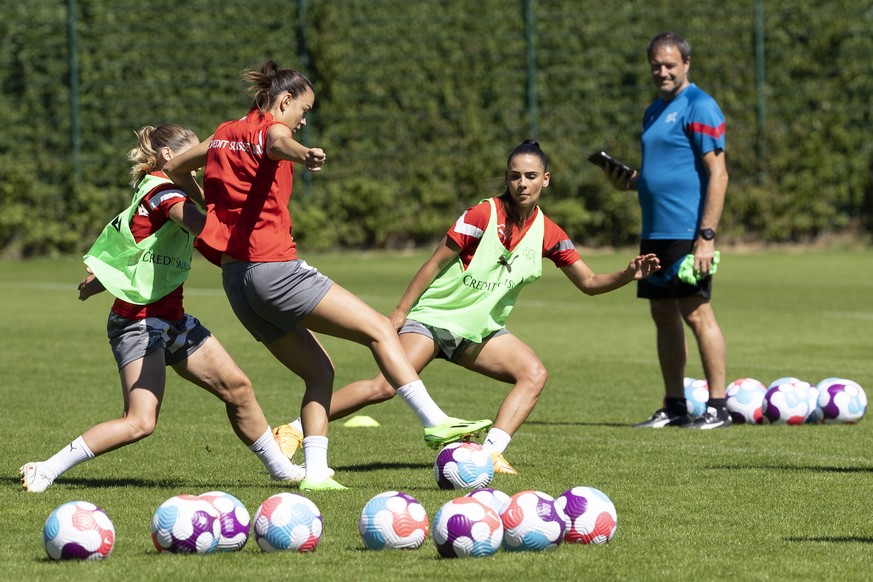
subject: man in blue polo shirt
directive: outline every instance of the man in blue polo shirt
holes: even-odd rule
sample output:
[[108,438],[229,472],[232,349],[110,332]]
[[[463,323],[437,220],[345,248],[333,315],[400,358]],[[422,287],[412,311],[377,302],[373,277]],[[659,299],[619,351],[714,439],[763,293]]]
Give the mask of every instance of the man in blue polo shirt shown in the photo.
[[[650,40],[647,51],[652,79],[661,96],[645,110],[641,140],[642,162],[640,170],[629,177],[617,168],[604,170],[615,188],[624,190],[637,189],[642,213],[641,253],[657,253],[662,266],[661,271],[638,282],[637,297],[649,299],[651,314],[657,329],[657,350],[666,393],[663,406],[648,419],[633,426],[644,428],[679,427],[705,429],[730,427],[731,423],[725,400],[725,340],[710,303],[714,266],[716,233],[723,208],[728,179],[725,161],[725,119],[715,100],[690,81],[691,47],[680,35],[666,31]],[[695,335],[710,393],[705,414],[693,420],[689,416],[684,394],[686,355],[685,324]],[[678,278],[679,266],[688,254],[693,256],[692,284]]]

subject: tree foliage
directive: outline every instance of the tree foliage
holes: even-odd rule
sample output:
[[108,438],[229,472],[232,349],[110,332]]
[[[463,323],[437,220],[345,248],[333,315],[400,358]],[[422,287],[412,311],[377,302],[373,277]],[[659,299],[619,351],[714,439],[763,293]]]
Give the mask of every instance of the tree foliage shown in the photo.
[[[268,58],[309,74],[317,89],[316,109],[300,140],[326,149],[330,161],[319,174],[298,173],[292,205],[296,239],[302,248],[383,247],[428,243],[440,237],[461,210],[500,190],[507,153],[520,141],[534,136],[549,155],[553,180],[542,201],[543,208],[581,245],[622,245],[636,241],[640,222],[635,198],[613,190],[584,157],[600,148],[638,165],[642,110],[656,95],[650,84],[644,50],[650,36],[668,28],[685,35],[694,46],[691,79],[718,100],[727,118],[727,147],[731,182],[719,240],[803,241],[841,231],[868,238],[873,229],[873,143],[868,139],[873,105],[873,8],[850,0],[764,3],[764,84],[756,83],[755,0],[744,0],[720,6],[684,0],[666,3],[629,0],[619,4],[581,0],[477,0],[335,0],[324,2],[266,0],[253,4],[155,0],[146,7],[131,0],[49,3],[23,0],[5,9],[0,33],[0,253],[26,256],[56,252],[81,252],[130,195],[125,154],[134,144],[134,131],[143,125],[174,121],[190,127],[203,139],[222,121],[241,116],[249,104],[238,74]],[[78,110],[72,108],[71,56],[67,9],[72,4],[78,69]],[[75,126],[82,146],[77,156],[72,144]]]

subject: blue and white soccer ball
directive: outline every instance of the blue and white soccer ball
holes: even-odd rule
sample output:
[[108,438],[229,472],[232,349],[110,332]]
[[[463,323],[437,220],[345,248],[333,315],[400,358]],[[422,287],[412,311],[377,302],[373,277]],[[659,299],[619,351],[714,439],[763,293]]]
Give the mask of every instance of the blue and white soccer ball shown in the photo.
[[159,553],[166,551],[171,553],[186,554],[194,553],[201,554],[212,553],[218,546],[221,532],[219,512],[205,499],[192,495],[177,495],[163,502],[157,509],[153,515],[151,530],[153,544]]
[[818,424],[823,422],[823,412],[818,406],[819,391],[816,385],[812,385],[810,384],[808,389],[809,411],[805,422],[809,424]]
[[771,424],[782,425],[793,425],[804,424],[811,413],[810,400],[810,385],[806,382],[796,379],[775,385],[768,389],[762,402],[762,411],[764,416]]
[[71,501],[61,505],[51,512],[43,527],[43,542],[47,555],[54,560],[99,560],[108,557],[114,547],[115,533],[113,523],[104,511],[92,503],[85,501]]
[[695,418],[705,415],[709,396],[708,382],[704,379],[697,379],[686,377],[684,380],[684,394],[689,416]]
[[432,537],[440,556],[449,558],[490,556],[497,552],[501,546],[504,530],[501,518],[495,510],[470,497],[459,497],[444,504],[438,511],[434,518],[432,528]]
[[554,498],[543,492],[530,490],[517,493],[511,497],[501,516],[504,528],[503,547],[510,551],[533,551],[554,550],[563,540],[566,527],[567,517],[561,508],[556,505]]
[[199,495],[206,500],[215,508],[219,515],[220,529],[220,535],[216,551],[236,551],[242,549],[247,542],[250,531],[250,524],[251,518],[247,509],[239,499],[228,493],[221,491],[212,491]]
[[429,525],[427,513],[421,504],[413,497],[403,492],[389,491],[375,496],[366,503],[358,519],[358,529],[366,548],[375,550],[390,549],[414,549],[420,547],[428,535]]
[[817,405],[821,416],[821,422],[828,424],[834,423],[853,424],[861,421],[865,414],[867,405],[867,398],[865,392],[861,386],[852,380],[834,378],[827,381],[826,385],[820,382],[817,386],[819,390]]
[[567,543],[592,544],[601,544],[609,542],[614,536],[617,528],[617,514],[614,504],[604,492],[592,487],[573,487],[557,497],[555,502],[556,506],[567,518],[566,527],[563,540]]
[[494,468],[492,458],[478,443],[470,442],[457,442],[446,445],[438,454],[434,464],[434,471],[436,482],[441,489],[474,489],[486,487],[491,481],[494,475]]
[[782,384],[802,382],[799,378],[788,376],[786,377],[781,377],[774,380],[767,386],[768,390],[773,388]]
[[319,509],[312,501],[301,495],[288,492],[282,492],[273,495],[266,499],[257,510],[253,524],[254,537],[259,547],[266,552],[290,551],[300,553],[315,551],[320,541],[323,531],[323,520]]
[[499,490],[487,487],[469,492],[466,496],[474,499],[494,509],[500,516],[510,501],[510,496]]
[[767,389],[761,381],[751,378],[740,378],[730,383],[726,389],[726,407],[735,423],[756,424],[764,424],[762,405]]

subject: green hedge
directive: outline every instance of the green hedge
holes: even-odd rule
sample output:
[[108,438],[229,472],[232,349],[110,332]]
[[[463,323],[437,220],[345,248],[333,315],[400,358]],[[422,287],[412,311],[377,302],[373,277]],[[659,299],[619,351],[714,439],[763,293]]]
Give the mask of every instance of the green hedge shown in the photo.
[[[589,152],[601,147],[634,164],[638,162],[642,110],[654,98],[643,48],[651,36],[669,28],[684,34],[694,46],[691,79],[718,99],[728,119],[727,146],[731,181],[720,241],[806,241],[840,232],[866,240],[873,229],[873,142],[869,138],[873,92],[873,9],[850,0],[794,2],[790,8],[764,3],[764,126],[759,128],[755,51],[755,1],[743,0],[720,6],[684,0],[664,4],[630,0],[619,4],[584,0],[421,0],[348,0],[314,1],[265,0],[248,6],[193,0],[184,3],[155,0],[146,6],[132,0],[21,1],[6,9],[0,28],[0,253],[17,256],[80,252],[129,196],[126,151],[134,145],[133,131],[144,125],[171,121],[187,125],[204,138],[222,121],[242,115],[248,105],[238,73],[267,58],[308,73],[316,85],[318,101],[304,140],[328,151],[328,164],[320,174],[299,175],[292,204],[296,240],[305,249],[429,244],[440,237],[460,210],[499,190],[507,153],[534,132],[552,161],[553,182],[541,204],[582,245],[624,245],[636,242],[639,219],[635,198],[610,189],[597,169],[583,161]],[[77,45],[80,154],[73,154],[68,6],[72,6]],[[528,48],[535,50],[534,111],[529,102]],[[534,44],[526,44],[526,25],[532,25]]]

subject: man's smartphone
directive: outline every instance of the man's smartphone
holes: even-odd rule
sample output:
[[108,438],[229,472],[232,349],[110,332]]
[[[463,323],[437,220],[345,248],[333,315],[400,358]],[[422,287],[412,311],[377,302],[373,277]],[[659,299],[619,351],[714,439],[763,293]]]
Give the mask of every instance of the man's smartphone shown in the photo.
[[612,168],[617,167],[629,178],[631,177],[634,171],[630,166],[614,158],[603,151],[599,151],[589,156],[588,161],[604,169],[609,170]]

